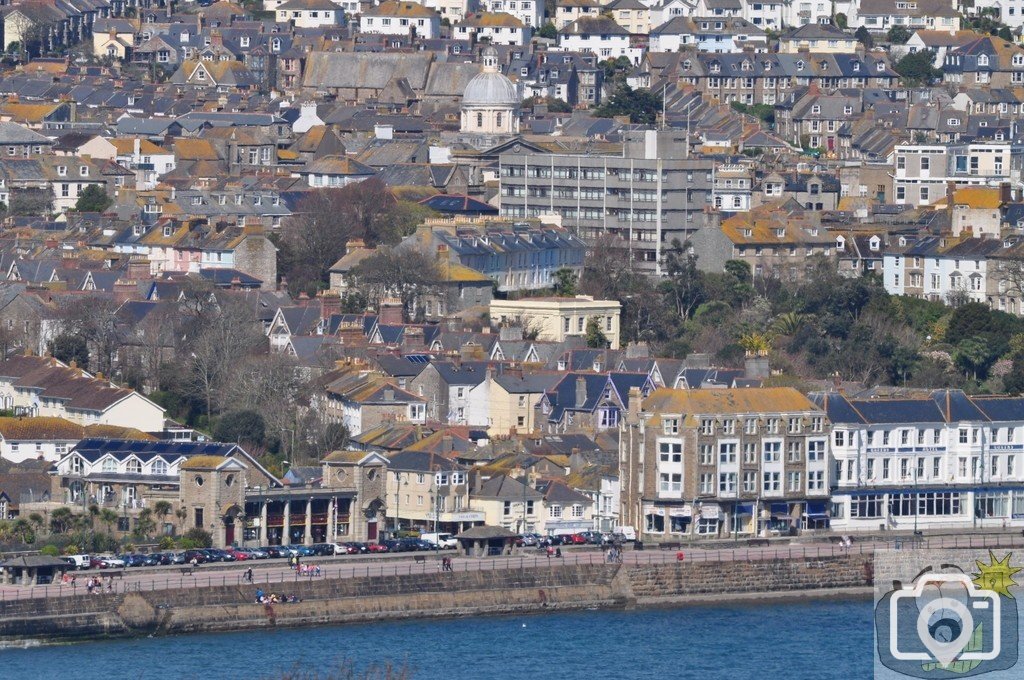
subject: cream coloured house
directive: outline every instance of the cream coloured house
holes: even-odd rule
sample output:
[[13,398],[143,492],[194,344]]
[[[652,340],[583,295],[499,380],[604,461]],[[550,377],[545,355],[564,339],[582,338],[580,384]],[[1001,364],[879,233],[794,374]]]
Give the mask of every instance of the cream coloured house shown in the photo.
[[572,298],[563,297],[536,298],[516,300],[491,300],[490,315],[492,324],[503,325],[518,323],[538,332],[537,340],[561,342],[571,337],[586,337],[589,320],[594,318],[612,349],[619,349],[621,303],[613,300],[594,300],[593,297],[580,295]]
[[93,376],[79,368],[66,365],[52,357],[17,355],[0,362],[0,408],[27,416],[44,416],[62,418],[80,425],[112,425],[132,428],[151,433],[164,431],[164,409],[133,390],[116,386],[98,376]]
[[530,433],[537,429],[535,418],[535,407],[547,389],[553,386],[562,377],[557,374],[546,373],[530,374],[514,373],[510,371],[489,376],[487,380],[489,401],[489,422],[488,433],[493,436]]

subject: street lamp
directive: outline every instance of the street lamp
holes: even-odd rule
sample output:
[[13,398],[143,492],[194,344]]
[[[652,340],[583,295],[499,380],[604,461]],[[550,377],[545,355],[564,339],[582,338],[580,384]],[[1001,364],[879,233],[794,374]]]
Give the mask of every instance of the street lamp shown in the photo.
[[294,457],[295,453],[295,430],[287,428],[280,428],[282,433],[287,432],[291,433],[291,445],[289,449],[289,453],[290,457]]

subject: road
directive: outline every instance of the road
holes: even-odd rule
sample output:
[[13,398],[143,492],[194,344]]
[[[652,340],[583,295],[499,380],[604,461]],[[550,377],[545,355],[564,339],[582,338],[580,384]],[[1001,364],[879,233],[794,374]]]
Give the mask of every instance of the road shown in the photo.
[[[442,554],[422,553],[423,561],[417,562],[414,554],[319,558],[307,558],[308,563],[321,566],[320,577],[300,576],[283,559],[250,561],[228,564],[202,565],[185,575],[181,566],[128,569],[113,579],[113,592],[150,591],[172,588],[243,585],[243,574],[248,567],[253,571],[253,587],[274,588],[306,578],[353,578],[439,572]],[[627,565],[659,564],[676,562],[681,558],[687,562],[720,562],[823,557],[850,553],[870,555],[879,550],[907,547],[902,543],[895,545],[893,541],[860,541],[856,541],[849,547],[828,543],[775,544],[749,548],[743,540],[731,547],[719,546],[711,548],[685,546],[680,550],[624,550],[621,561]],[[529,548],[514,555],[489,558],[453,557],[453,571],[467,571],[489,569],[534,568],[558,565],[605,563],[605,554],[597,550],[565,549],[561,558],[549,557],[535,549]],[[974,535],[928,537],[921,546],[927,548],[1024,548],[1024,538],[1020,534]],[[75,586],[60,584],[41,586],[0,585],[0,601],[44,597],[55,597],[85,593],[87,579],[101,571],[75,571]]]

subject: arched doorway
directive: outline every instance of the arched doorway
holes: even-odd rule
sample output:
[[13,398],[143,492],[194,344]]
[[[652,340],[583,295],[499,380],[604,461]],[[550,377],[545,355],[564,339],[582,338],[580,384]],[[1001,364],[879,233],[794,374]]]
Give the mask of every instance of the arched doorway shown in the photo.
[[225,513],[223,517],[224,527],[224,546],[230,546],[235,543],[236,535],[236,521],[242,513],[241,509],[236,505],[232,505]]
[[365,508],[364,513],[366,520],[366,541],[374,541],[378,540],[379,528],[378,529],[379,519],[384,513],[384,502],[378,498],[370,502]]

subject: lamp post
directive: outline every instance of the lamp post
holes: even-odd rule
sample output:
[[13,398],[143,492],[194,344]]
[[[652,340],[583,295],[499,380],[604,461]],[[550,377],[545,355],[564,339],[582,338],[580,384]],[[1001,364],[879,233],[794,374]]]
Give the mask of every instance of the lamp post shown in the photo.
[[287,428],[280,428],[282,433],[287,432],[291,434],[291,442],[289,450],[289,457],[294,457],[295,453],[295,430]]

